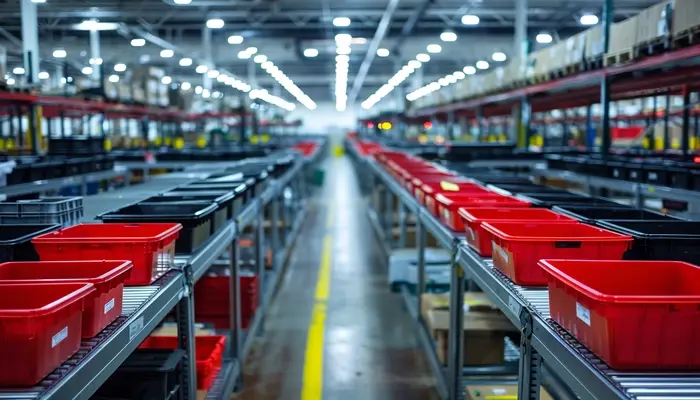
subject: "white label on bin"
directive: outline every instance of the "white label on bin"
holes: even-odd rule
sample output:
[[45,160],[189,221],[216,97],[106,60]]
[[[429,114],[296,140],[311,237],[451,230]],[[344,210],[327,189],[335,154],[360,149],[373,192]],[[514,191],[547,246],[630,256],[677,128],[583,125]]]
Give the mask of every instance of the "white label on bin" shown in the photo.
[[133,340],[138,333],[144,328],[144,319],[143,317],[139,317],[129,325],[129,340]]
[[508,393],[506,389],[502,388],[493,388],[492,391],[493,394],[499,396],[505,395]]
[[104,314],[106,314],[114,308],[115,303],[115,299],[113,298],[107,302],[104,306]]
[[63,328],[63,329],[53,336],[51,341],[52,343],[52,348],[55,347],[68,337],[68,328],[67,326]]
[[497,245],[495,241],[492,241],[492,251],[494,252],[498,252],[505,262],[507,263],[509,262],[509,258],[508,255],[503,248],[502,248],[498,245]]
[[475,234],[472,228],[471,227],[467,227],[467,232],[469,233],[470,239],[471,241],[475,241]]
[[513,297],[509,297],[508,304],[509,309],[515,314],[515,316],[519,318],[520,314],[520,305],[518,301]]
[[576,313],[577,317],[585,323],[590,326],[591,324],[590,310],[583,306],[577,302],[576,305]]

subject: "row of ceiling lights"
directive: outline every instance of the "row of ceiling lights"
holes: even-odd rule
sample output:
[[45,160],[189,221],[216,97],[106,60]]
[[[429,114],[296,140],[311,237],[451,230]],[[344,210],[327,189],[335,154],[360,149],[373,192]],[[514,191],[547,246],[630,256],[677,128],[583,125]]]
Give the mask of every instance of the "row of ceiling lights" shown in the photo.
[[[336,50],[336,63],[335,70],[336,74],[335,89],[336,110],[342,112],[346,110],[348,97],[347,94],[347,90],[349,67],[349,56],[351,52],[352,36],[348,34],[338,34],[335,36]],[[349,18],[348,20],[348,24],[343,26],[349,25]],[[334,26],[336,21],[334,19]]]
[[303,105],[310,110],[314,110],[316,106],[315,102],[308,96],[288,77],[271,61],[267,59],[267,57],[263,55],[259,55],[254,58],[254,62],[258,64],[280,84],[284,88],[291,94]]

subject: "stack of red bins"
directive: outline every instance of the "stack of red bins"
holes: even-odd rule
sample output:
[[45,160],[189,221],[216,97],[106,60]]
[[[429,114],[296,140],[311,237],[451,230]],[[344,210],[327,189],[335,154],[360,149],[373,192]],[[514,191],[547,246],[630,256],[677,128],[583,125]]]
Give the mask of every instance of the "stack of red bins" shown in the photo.
[[23,362],[0,366],[0,386],[33,386],[78,351],[81,339],[94,337],[122,314],[123,292],[125,285],[148,285],[172,267],[174,243],[181,228],[180,224],[85,224],[66,228],[35,237],[31,242],[41,261],[35,262],[8,262],[0,265],[0,353],[8,360],[23,360]]
[[442,222],[452,230],[461,232],[464,231],[464,224],[463,219],[459,214],[459,208],[497,208],[501,209],[514,208],[526,208],[532,206],[529,202],[513,197],[494,192],[482,191],[474,192],[446,192],[435,194],[435,200],[437,204],[437,212]]
[[[223,275],[202,277],[195,285],[195,313],[197,322],[208,323],[212,324],[215,329],[230,329],[230,277]],[[240,293],[241,326],[242,330],[248,328],[256,312],[258,303],[258,276],[249,272],[242,272],[240,278]]]

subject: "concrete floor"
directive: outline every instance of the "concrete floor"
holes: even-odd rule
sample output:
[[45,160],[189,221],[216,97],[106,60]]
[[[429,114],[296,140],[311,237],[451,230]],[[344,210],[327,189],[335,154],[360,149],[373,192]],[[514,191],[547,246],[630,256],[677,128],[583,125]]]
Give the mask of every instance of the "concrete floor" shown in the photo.
[[327,161],[325,185],[311,201],[309,213],[298,239],[280,290],[269,310],[265,334],[257,342],[244,368],[243,387],[235,399],[301,399],[304,381],[305,354],[324,239],[328,233],[332,236],[332,248],[329,297],[325,302],[325,326],[323,350],[323,399],[357,400],[386,399],[438,399],[432,376],[401,298],[390,291],[387,282],[385,261],[365,214],[365,204],[360,195],[356,176],[350,160],[343,158]]

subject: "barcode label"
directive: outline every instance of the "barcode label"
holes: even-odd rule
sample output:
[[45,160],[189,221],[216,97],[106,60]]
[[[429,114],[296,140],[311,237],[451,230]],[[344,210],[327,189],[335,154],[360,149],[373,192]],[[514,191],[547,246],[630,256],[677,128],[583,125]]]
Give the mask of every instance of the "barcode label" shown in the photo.
[[104,306],[104,314],[106,314],[114,308],[115,303],[115,299],[113,298],[107,302]]
[[52,337],[52,348],[56,347],[59,344],[68,337],[68,327],[66,326],[60,331]]
[[577,302],[576,305],[576,313],[577,317],[585,323],[590,326],[591,324],[590,310],[583,306]]
[[144,325],[144,321],[143,317],[139,317],[133,322],[129,325],[129,340],[133,340],[138,333],[143,329]]

